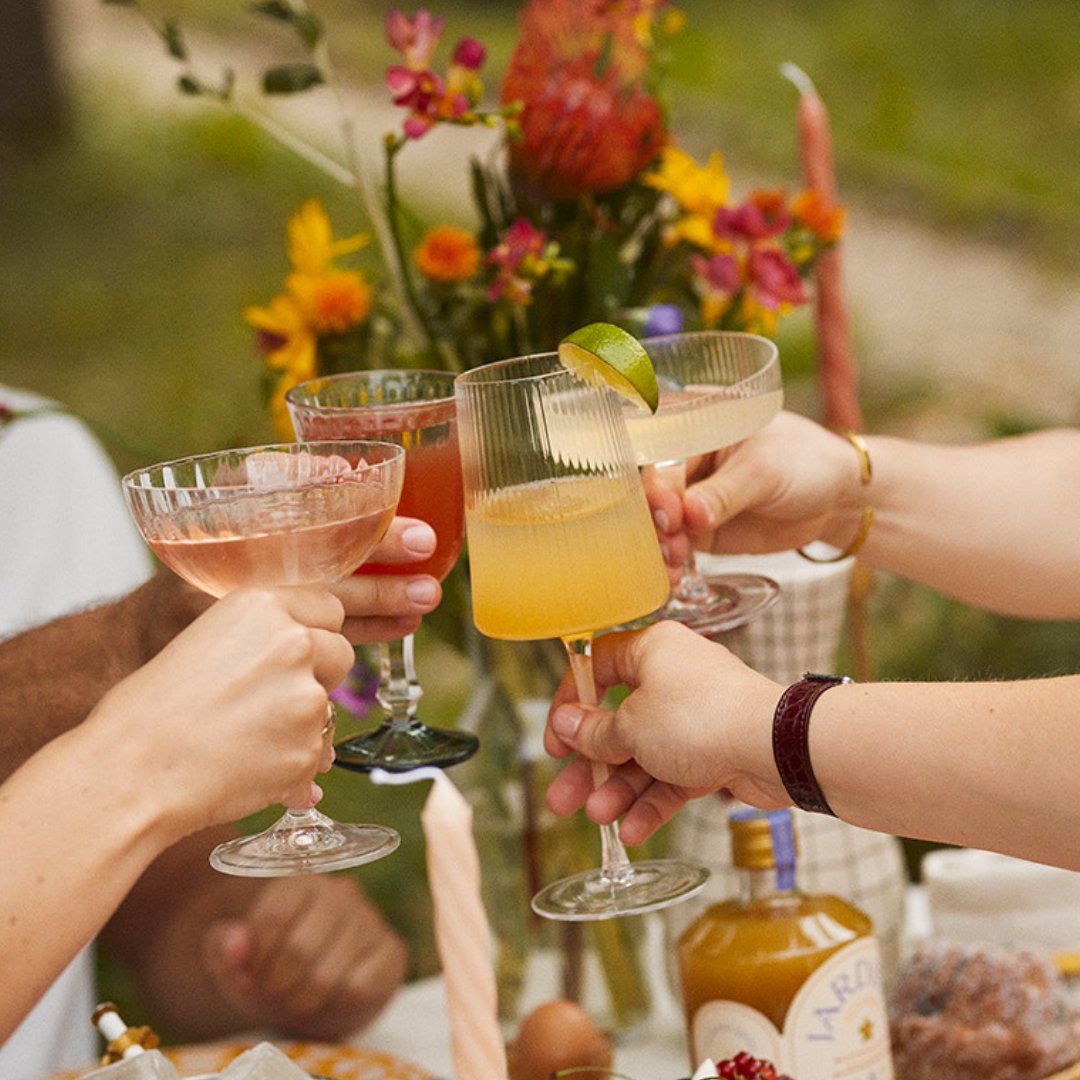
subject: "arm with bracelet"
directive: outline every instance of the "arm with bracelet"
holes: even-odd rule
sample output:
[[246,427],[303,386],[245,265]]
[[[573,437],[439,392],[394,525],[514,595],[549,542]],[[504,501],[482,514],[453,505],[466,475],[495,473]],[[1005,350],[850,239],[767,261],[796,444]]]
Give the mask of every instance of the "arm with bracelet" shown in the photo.
[[787,411],[731,450],[699,460],[681,506],[664,506],[665,535],[687,525],[698,549],[724,554],[759,553],[801,548],[820,540],[836,548],[838,558],[855,554],[870,566],[919,582],[980,608],[1027,618],[1071,619],[1080,617],[1080,548],[1080,500],[1071,496],[1080,489],[1080,431],[1060,429],[961,445],[930,444],[890,436],[836,432]]
[[[722,646],[673,623],[659,623],[640,631],[602,635],[595,644],[594,663],[599,691],[625,682],[631,692],[614,711],[578,703],[572,683],[564,681],[556,695],[544,739],[549,753],[569,761],[548,789],[548,806],[561,816],[585,807],[592,820],[604,824],[621,817],[620,833],[628,845],[641,844],[692,798],[723,789],[752,806],[768,808],[796,805],[886,833],[989,849],[1080,870],[1080,801],[1076,797],[1075,761],[1080,753],[1080,726],[1074,721],[1080,676],[995,682],[850,683],[832,676],[805,678],[786,688],[749,669]],[[611,779],[592,792],[589,759],[612,765]]]

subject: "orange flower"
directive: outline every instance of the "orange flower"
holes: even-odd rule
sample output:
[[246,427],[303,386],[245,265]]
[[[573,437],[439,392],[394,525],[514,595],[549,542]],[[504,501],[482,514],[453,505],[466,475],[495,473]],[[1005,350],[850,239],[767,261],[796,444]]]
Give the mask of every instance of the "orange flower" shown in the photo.
[[362,323],[369,313],[371,305],[371,290],[363,275],[357,271],[341,270],[329,270],[319,274],[291,274],[286,283],[289,292],[305,316],[310,327],[317,335],[342,333]]
[[502,103],[522,102],[522,111],[517,120],[521,138],[508,144],[510,169],[532,196],[566,202],[588,194],[604,195],[629,183],[655,159],[669,139],[663,111],[645,80],[650,55],[635,38],[632,13],[574,0],[531,0],[522,14],[521,33],[505,75],[501,93]]
[[806,189],[792,200],[791,211],[794,218],[824,243],[833,243],[839,239],[844,227],[845,211],[842,206],[834,206],[827,203],[816,189]]
[[432,228],[426,233],[414,254],[414,261],[423,275],[437,282],[452,283],[468,280],[474,276],[479,266],[480,250],[472,233],[465,229],[449,225],[440,225]]

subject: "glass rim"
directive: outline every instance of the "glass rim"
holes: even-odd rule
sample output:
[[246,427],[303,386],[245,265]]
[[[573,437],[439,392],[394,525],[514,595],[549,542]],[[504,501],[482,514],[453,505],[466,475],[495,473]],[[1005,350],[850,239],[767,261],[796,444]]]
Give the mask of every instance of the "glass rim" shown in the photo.
[[[442,369],[398,368],[381,368],[362,371],[339,373],[321,376],[306,380],[289,389],[285,395],[286,406],[312,412],[322,412],[335,414],[362,410],[366,412],[378,410],[414,411],[451,402],[454,398],[455,373]],[[351,382],[364,383],[372,376],[391,376],[406,378],[411,375],[432,376],[449,379],[449,392],[438,396],[367,404],[332,404],[300,399],[305,389],[315,386],[342,386]]]
[[[224,459],[232,455],[239,455],[245,458],[261,452],[284,452],[293,456],[300,451],[311,448],[369,447],[378,449],[385,454],[379,461],[367,462],[361,467],[350,469],[350,475],[357,476],[393,463],[404,457],[405,451],[402,446],[385,440],[367,439],[326,439],[322,440],[300,440],[226,449],[196,454],[160,462],[134,469],[122,476],[120,482],[123,489],[174,491],[202,491],[214,485],[191,485],[177,484],[166,486],[153,482],[152,476],[167,469],[177,469],[217,459]],[[332,481],[343,476],[343,473],[326,473],[305,478],[304,483],[315,485]],[[260,485],[227,485],[234,490],[258,489]],[[138,482],[140,478],[149,479],[149,483]]]
[[756,334],[748,331],[718,330],[703,329],[692,331],[682,331],[670,334],[656,335],[640,338],[640,343],[647,348],[649,344],[665,344],[678,340],[686,340],[693,341],[705,339],[711,340],[720,339],[742,339],[763,344],[766,348],[770,355],[770,361],[775,360],[779,355],[779,348],[776,341],[761,334]]
[[[458,385],[504,385],[514,383],[535,382],[562,376],[572,377],[584,387],[592,388],[590,384],[583,380],[561,362],[557,351],[545,351],[501,359],[473,367],[457,374],[454,382]],[[551,360],[555,362],[552,369],[514,377],[489,377],[502,369],[532,361],[542,361]]]

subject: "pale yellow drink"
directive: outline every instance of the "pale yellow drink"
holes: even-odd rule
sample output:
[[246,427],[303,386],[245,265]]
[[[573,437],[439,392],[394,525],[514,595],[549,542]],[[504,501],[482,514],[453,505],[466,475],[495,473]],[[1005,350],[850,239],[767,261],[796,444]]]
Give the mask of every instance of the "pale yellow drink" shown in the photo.
[[571,476],[499,489],[465,507],[475,624],[482,633],[494,638],[513,640],[572,638],[637,619],[659,608],[668,597],[669,583],[642,487],[624,477]]
[[659,406],[655,415],[634,407],[623,410],[638,466],[680,460],[735,444],[761,428],[781,409],[782,389],[747,396],[737,395],[723,386],[696,385],[673,390],[661,389]]

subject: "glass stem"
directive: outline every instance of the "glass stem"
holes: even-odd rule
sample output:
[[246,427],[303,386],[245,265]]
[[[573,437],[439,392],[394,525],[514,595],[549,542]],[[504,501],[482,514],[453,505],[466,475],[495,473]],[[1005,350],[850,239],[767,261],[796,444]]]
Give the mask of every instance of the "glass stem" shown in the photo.
[[413,661],[413,635],[408,635],[403,639],[382,643],[380,647],[380,683],[377,695],[377,700],[386,713],[392,730],[399,731],[407,727],[415,713],[422,691],[416,676]]
[[[593,706],[598,705],[592,662],[592,634],[581,637],[563,639],[581,703]],[[617,883],[628,880],[632,872],[629,858],[619,836],[617,823],[600,826],[602,851],[602,872],[606,878]],[[610,771],[606,764],[593,761],[591,765],[594,789],[608,779]]]

